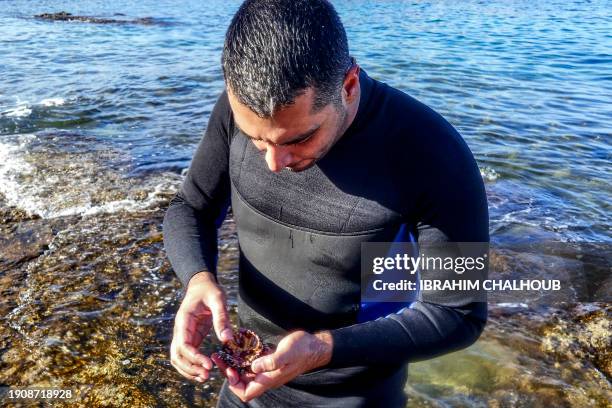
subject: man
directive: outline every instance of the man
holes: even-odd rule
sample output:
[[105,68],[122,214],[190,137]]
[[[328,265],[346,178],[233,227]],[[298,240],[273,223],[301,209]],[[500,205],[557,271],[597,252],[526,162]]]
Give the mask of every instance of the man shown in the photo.
[[164,222],[165,248],[175,271],[187,290],[177,315],[171,350],[171,363],[184,377],[202,382],[208,379],[214,362],[197,349],[211,328],[222,342],[232,338],[224,293],[216,280],[217,230],[230,203],[238,232],[240,251],[238,311],[241,326],[251,329],[276,346],[273,353],[252,362],[253,375],[241,375],[212,356],[226,377],[217,406],[405,406],[406,363],[436,356],[468,346],[478,338],[486,322],[486,303],[462,302],[434,294],[420,297],[411,307],[373,321],[357,322],[360,306],[360,249],[363,242],[391,240],[401,224],[413,226],[419,242],[485,242],[489,241],[487,203],[482,179],[472,154],[456,130],[438,114],[406,94],[372,78],[350,57],[344,27],[332,6],[326,0],[247,0],[236,13],[227,31],[222,59],[226,88],[217,101],[184,182],[167,211]]

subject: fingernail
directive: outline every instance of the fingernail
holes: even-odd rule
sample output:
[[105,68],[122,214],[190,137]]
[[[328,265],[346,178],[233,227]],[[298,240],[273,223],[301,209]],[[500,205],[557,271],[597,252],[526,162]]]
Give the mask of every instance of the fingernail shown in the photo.
[[257,361],[256,361],[252,363],[251,369],[254,373],[258,373],[262,370],[262,366],[261,362]]
[[223,330],[221,334],[222,340],[223,341],[228,341],[232,339],[233,337],[233,333],[231,329],[227,328]]

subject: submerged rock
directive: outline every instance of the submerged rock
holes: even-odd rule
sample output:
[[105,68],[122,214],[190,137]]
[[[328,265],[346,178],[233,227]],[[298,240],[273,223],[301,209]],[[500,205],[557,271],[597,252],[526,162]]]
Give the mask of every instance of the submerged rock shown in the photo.
[[[58,407],[124,406],[137,407],[165,406],[178,408],[188,406],[213,407],[223,379],[216,369],[205,384],[191,382],[180,375],[170,364],[169,353],[175,315],[182,297],[180,284],[172,271],[163,251],[162,221],[163,213],[161,208],[155,211],[103,213],[90,216],[33,220],[16,225],[5,249],[14,261],[0,270],[0,293],[3,297],[0,308],[0,383],[10,385],[61,387],[72,387],[77,395],[72,401],[56,401]],[[233,238],[232,250],[221,248],[220,259],[233,271],[237,266],[237,244]],[[207,337],[200,348],[207,356],[215,350],[213,338]],[[226,222],[220,234],[220,242],[226,242],[235,233]],[[11,241],[31,255],[26,261],[18,259],[19,248],[8,245]],[[231,320],[236,320],[235,310],[230,306]],[[44,245],[47,249],[40,254],[40,247]]]
[[[76,21],[100,24],[132,24],[149,25],[156,24],[159,22],[151,17],[146,17],[129,20],[102,18],[90,16],[81,16],[62,11],[63,12],[51,13],[46,13],[35,15],[35,18],[53,21]],[[116,13],[116,15],[123,15],[122,13]]]
[[496,408],[517,407],[607,407],[612,399],[612,389],[608,372],[610,357],[610,305],[593,303],[568,305],[565,309],[543,308],[512,308],[491,306],[488,323],[479,341],[469,348],[433,359],[411,364],[409,370],[409,379],[406,388],[410,401],[407,407],[438,406],[460,407],[477,406]]
[[575,305],[562,314],[554,315],[549,322],[541,331],[543,337],[542,344],[543,350],[554,355],[560,362],[569,361],[584,363],[589,362],[594,366],[604,375],[608,382],[612,380],[612,305],[603,303],[600,307],[589,305]]

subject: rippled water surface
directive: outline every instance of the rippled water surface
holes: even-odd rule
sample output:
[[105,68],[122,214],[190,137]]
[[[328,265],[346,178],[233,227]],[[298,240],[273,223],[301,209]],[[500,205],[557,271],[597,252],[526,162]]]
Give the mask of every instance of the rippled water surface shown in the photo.
[[[0,317],[0,384],[29,385],[96,384],[82,400],[83,406],[108,404],[118,406],[213,406],[220,379],[201,387],[183,380],[169,364],[167,353],[181,291],[161,247],[161,221],[168,202],[176,190],[223,85],[220,56],[224,33],[239,1],[179,2],[144,0],[130,3],[93,1],[8,1],[0,2]],[[492,273],[501,275],[537,269],[539,276],[587,276],[596,302],[580,302],[578,297],[558,306],[539,301],[492,306],[491,319],[481,340],[468,350],[412,366],[408,388],[412,406],[514,406],[518,405],[603,406],[612,398],[611,320],[609,307],[612,182],[612,45],[610,3],[606,1],[548,2],[506,1],[333,1],[347,29],[352,54],[371,76],[395,86],[439,111],[460,131],[475,155],[487,188],[495,255]],[[233,304],[236,290],[236,236],[229,218],[221,235],[221,275]],[[124,21],[151,16],[146,24],[104,24],[40,21],[33,15],[58,11]],[[563,242],[577,249],[561,254],[546,249],[517,257],[516,242]]]

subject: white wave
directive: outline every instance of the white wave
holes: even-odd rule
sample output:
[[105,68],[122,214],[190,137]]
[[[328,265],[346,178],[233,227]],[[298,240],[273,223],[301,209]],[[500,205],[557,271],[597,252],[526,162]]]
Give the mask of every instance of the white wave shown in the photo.
[[19,159],[19,151],[32,140],[35,136],[31,134],[25,134],[18,137],[15,144],[0,143],[0,192],[4,195],[8,205],[13,205],[17,201],[18,195],[17,191],[21,189],[18,181],[18,177],[27,175],[32,173],[33,167],[26,162]]
[[[17,98],[16,106],[14,107],[0,112],[0,116],[18,118],[22,118],[30,116],[32,113],[32,106],[26,101],[21,101]],[[64,105],[66,101],[65,99],[60,97],[54,98],[47,98],[40,101],[38,105],[46,107],[51,107]]]
[[46,98],[48,99],[43,99],[40,103],[40,105],[48,107],[56,106],[60,106],[64,104],[66,99],[62,98]]
[[481,167],[480,171],[482,178],[486,181],[494,181],[498,179],[499,175],[495,170],[489,167]]
[[22,103],[14,108],[1,112],[0,111],[0,116],[11,117],[25,117],[29,116],[32,112],[32,111],[27,103]]
[[44,208],[37,208],[35,212],[43,218],[53,218],[74,215],[80,215],[87,216],[91,215],[115,213],[120,211],[133,212],[142,211],[152,209],[156,209],[158,205],[165,201],[164,192],[176,187],[173,183],[167,182],[162,182],[152,186],[152,191],[148,192],[145,198],[136,200],[131,198],[111,201],[98,205],[94,205],[87,203],[83,205],[70,207],[59,210],[49,211],[45,211]]
[[144,179],[134,179],[126,178],[119,172],[102,166],[92,152],[65,153],[44,141],[41,148],[35,135],[29,134],[13,138],[8,142],[0,142],[0,192],[4,197],[5,205],[16,207],[31,215],[37,215],[43,218],[52,218],[73,215],[90,215],[123,211],[129,212],[155,209],[168,199],[169,192],[175,192],[180,182],[180,176],[173,173],[166,173],[151,175]]
[[525,303],[505,302],[501,302],[503,303],[498,303],[495,305],[499,307],[518,308],[528,308],[528,305]]

